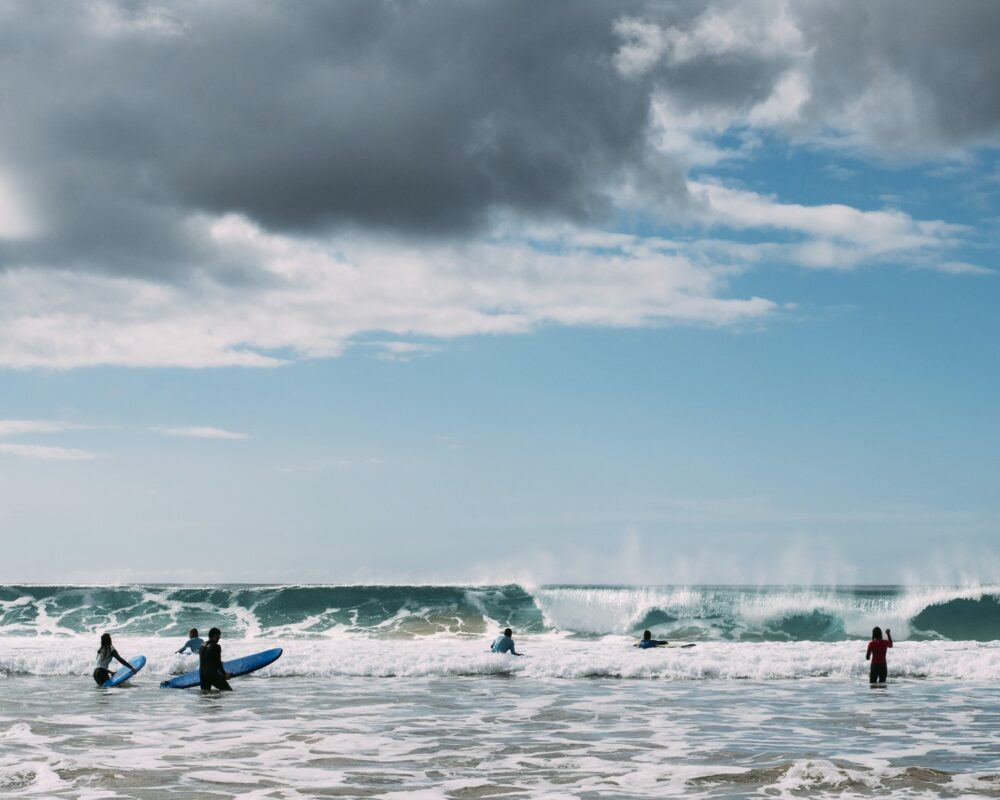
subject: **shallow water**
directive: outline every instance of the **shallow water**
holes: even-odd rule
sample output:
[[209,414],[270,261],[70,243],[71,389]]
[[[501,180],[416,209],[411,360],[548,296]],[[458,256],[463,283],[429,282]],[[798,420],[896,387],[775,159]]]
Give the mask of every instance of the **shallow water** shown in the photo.
[[[525,587],[507,586],[241,586],[0,586],[0,797],[71,798],[432,798],[875,797],[1000,797],[1000,587]],[[234,681],[235,693],[204,697],[196,690],[160,690],[159,680],[197,667],[197,657],[176,655],[188,627],[221,626],[227,660],[280,645],[286,654],[261,673]],[[90,679],[100,632],[108,630],[123,657],[147,656],[147,668],[121,690],[98,690]],[[867,686],[866,641],[874,624],[893,628],[897,643],[889,655],[890,685],[874,691]],[[692,649],[636,650],[633,637],[645,627],[661,638],[697,641]],[[525,659],[488,653],[491,636],[509,623]]]
[[121,690],[97,690],[86,677],[10,677],[0,681],[0,792],[5,797],[110,798],[296,798],[329,797],[427,798],[526,797],[535,798],[766,797],[1000,797],[1000,689],[993,683],[898,679],[875,691],[857,679],[737,680],[688,681],[534,678],[495,676],[411,678],[331,677],[241,679],[232,694],[203,696],[197,691],[160,690],[153,675]]

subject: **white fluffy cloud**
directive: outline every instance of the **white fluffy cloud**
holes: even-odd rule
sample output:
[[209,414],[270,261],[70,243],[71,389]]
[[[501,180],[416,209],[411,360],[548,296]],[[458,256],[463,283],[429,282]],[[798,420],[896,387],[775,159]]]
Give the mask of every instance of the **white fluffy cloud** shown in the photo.
[[[782,248],[788,261],[805,267],[826,268],[848,268],[885,257],[908,258],[941,252],[958,242],[966,228],[939,220],[918,220],[896,209],[864,211],[840,204],[810,206],[782,202],[758,193],[725,187],[719,183],[690,182],[690,192],[699,207],[698,211],[704,224],[740,230],[772,230],[802,236],[802,241]],[[931,261],[928,265],[946,272],[956,272],[946,264]],[[969,272],[990,272],[980,268]]]
[[[526,239],[499,238],[471,243],[428,245],[420,248],[364,237],[319,241],[269,234],[241,217],[229,216],[209,222],[210,236],[220,248],[257,265],[265,277],[253,285],[228,286],[203,276],[190,284],[168,285],[132,278],[63,271],[12,270],[0,276],[0,364],[17,368],[66,368],[104,364],[139,366],[275,366],[290,358],[337,356],[360,334],[375,331],[397,335],[442,338],[489,333],[523,333],[541,324],[632,326],[681,322],[726,326],[772,314],[776,304],[763,298],[725,298],[726,270],[695,262],[669,242],[567,230]],[[396,355],[413,352],[410,345],[392,345],[385,350]]]
[[203,274],[179,284],[82,272],[17,269],[0,274],[0,364],[17,368],[67,368],[107,364],[135,366],[276,366],[291,359],[338,356],[359,336],[373,332],[401,337],[382,346],[383,358],[404,359],[434,347],[404,337],[443,339],[476,334],[525,333],[545,324],[632,327],[673,323],[731,325],[767,317],[779,307],[766,297],[726,297],[731,276],[768,258],[815,268],[848,268],[882,258],[905,256],[952,273],[982,271],[936,255],[952,244],[964,229],[937,220],[921,221],[897,210],[863,211],[842,205],[804,206],[707,181],[690,181],[687,224],[732,231],[778,231],[792,242],[746,244],[724,239],[678,241],[607,232],[573,226],[532,226],[521,221],[496,224],[492,236],[464,242],[427,242],[416,248],[405,240],[356,234],[323,239],[272,234],[236,214],[197,222],[220,253],[253,269],[254,282],[229,285]]

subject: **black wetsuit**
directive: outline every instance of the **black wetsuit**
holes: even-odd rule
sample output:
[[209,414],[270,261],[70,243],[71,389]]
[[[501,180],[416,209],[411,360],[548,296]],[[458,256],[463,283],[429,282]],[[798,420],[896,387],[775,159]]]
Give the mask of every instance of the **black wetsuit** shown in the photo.
[[209,691],[213,686],[219,690],[228,691],[233,690],[226,678],[221,655],[221,646],[217,643],[210,641],[204,644],[199,651],[200,659],[200,686],[202,691]]

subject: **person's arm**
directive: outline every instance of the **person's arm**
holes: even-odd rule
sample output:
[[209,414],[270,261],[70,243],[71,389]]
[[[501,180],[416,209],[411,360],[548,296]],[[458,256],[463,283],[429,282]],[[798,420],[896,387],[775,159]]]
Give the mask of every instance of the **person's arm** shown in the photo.
[[659,646],[667,645],[670,642],[667,640],[656,640],[656,645]]
[[118,661],[124,666],[130,669],[134,669],[130,663],[126,661],[118,654],[117,650],[112,650],[112,657]]
[[872,653],[873,647],[873,643],[871,640],[868,644],[868,646],[865,658],[867,660],[865,661],[870,660]]
[[887,628],[886,630],[887,644],[887,648],[893,648],[893,643],[891,635],[891,630]]

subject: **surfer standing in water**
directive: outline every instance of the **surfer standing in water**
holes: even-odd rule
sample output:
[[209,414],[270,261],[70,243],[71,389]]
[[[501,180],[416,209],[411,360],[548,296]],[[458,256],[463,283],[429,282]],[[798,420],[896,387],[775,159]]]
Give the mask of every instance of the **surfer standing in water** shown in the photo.
[[868,645],[865,659],[871,661],[870,674],[870,682],[872,686],[885,683],[887,676],[886,650],[893,647],[891,630],[887,628],[885,632],[887,639],[883,639],[882,629],[876,625],[872,632],[872,638]]
[[122,658],[112,644],[112,637],[108,632],[101,635],[100,643],[100,647],[97,653],[97,658],[96,667],[93,673],[93,677],[98,686],[102,686],[114,674],[109,668],[113,658],[129,669],[133,669],[132,665]]
[[232,691],[232,688],[228,682],[229,674],[224,671],[219,640],[221,632],[218,627],[212,627],[208,635],[208,640],[199,650],[200,662],[199,676],[200,680],[200,687],[203,692],[211,691],[213,686],[222,691]]
[[491,652],[496,653],[510,653],[516,656],[524,655],[516,652],[514,642],[512,638],[512,629],[506,628],[503,634],[497,637],[491,645]]
[[190,654],[198,654],[205,641],[199,637],[198,628],[192,628],[189,632],[189,640],[176,652],[183,655],[186,650],[190,652]]

